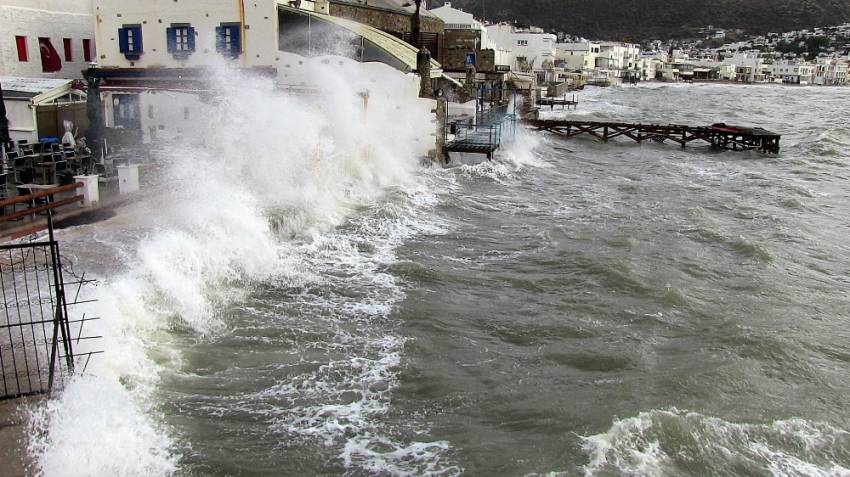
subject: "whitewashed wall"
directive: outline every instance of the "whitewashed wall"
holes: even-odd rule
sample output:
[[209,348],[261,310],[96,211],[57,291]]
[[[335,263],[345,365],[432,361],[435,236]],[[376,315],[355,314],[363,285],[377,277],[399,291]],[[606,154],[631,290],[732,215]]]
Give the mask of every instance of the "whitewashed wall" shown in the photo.
[[[83,39],[92,39],[92,56],[96,55],[96,48],[94,38],[94,25],[90,0],[3,0],[0,10],[0,75],[9,76],[67,78],[82,78],[81,71],[88,66],[84,60]],[[62,59],[62,68],[59,72],[43,73],[38,37],[50,38],[52,44]],[[15,36],[25,36],[27,40],[28,62],[19,62]],[[64,37],[72,40],[72,62],[65,61],[63,41]]]
[[[544,61],[548,60],[554,62],[555,58],[555,48],[556,36],[551,34],[516,31],[512,25],[505,24],[487,25],[488,37],[503,50],[510,51],[511,67],[517,68],[516,57],[525,57],[529,63],[532,69],[541,69]],[[525,44],[519,42],[524,40]]]
[[[202,2],[187,0],[93,0],[96,23],[96,33],[99,55],[97,60],[101,67],[166,67],[175,68],[208,65],[217,61],[222,57],[215,49],[215,29],[222,23],[240,22],[240,0],[207,0]],[[242,32],[242,45],[244,53],[236,60],[243,67],[264,66],[273,66],[278,59],[277,36],[277,6],[278,0],[244,0],[244,28]],[[196,30],[196,51],[184,59],[178,59],[167,51],[166,29],[173,23],[190,23]],[[118,30],[125,24],[142,24],[143,53],[138,60],[128,61],[120,51]],[[302,8],[312,9],[313,2],[302,2]]]

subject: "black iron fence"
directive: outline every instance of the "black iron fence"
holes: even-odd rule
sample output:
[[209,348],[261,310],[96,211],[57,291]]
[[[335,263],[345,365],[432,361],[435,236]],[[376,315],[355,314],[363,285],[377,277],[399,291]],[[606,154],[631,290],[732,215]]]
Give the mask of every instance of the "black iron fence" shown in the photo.
[[[100,351],[75,352],[75,346],[86,340],[97,339],[101,336],[84,336],[84,324],[99,317],[87,318],[84,313],[79,319],[70,320],[69,309],[87,302],[80,299],[83,286],[94,282],[70,273],[71,280],[66,282],[66,272],[54,233],[52,211],[47,209],[47,238],[0,245],[0,300],[0,367],[3,371],[0,386],[0,400],[49,392],[74,373],[76,366],[87,367],[89,358]],[[12,216],[18,213],[0,217],[0,221]]]

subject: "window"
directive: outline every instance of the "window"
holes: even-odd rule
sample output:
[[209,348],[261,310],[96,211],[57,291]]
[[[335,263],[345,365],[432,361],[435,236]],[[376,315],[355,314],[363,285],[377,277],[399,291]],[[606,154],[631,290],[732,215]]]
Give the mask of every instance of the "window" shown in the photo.
[[168,52],[179,58],[185,58],[195,51],[195,29],[187,24],[172,24],[172,27],[166,29],[167,36]]
[[517,45],[520,46],[527,46],[528,44],[528,40],[517,40]]
[[27,40],[25,36],[15,36],[17,48],[18,58],[20,62],[27,62],[28,60]]
[[241,32],[241,24],[235,23],[223,24],[221,26],[216,28],[216,51],[227,57],[234,58],[239,56],[241,52],[241,40],[240,36]]
[[87,63],[92,61],[92,59],[91,40],[89,39],[83,39],[82,42],[83,45],[84,59]]
[[123,28],[119,29],[119,45],[120,51],[129,61],[138,60],[143,51],[143,41],[141,25],[125,25]]
[[65,38],[64,40],[63,38],[64,53],[65,61],[69,62],[73,61],[72,52],[72,46],[71,39],[67,38]]

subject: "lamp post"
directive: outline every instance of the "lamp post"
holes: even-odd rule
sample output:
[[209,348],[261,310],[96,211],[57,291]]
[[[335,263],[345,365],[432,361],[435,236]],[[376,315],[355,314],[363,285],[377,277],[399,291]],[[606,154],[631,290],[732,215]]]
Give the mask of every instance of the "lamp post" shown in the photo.
[[412,40],[413,44],[417,49],[421,48],[421,23],[420,12],[422,0],[414,0],[416,8],[414,13],[411,18],[412,22]]

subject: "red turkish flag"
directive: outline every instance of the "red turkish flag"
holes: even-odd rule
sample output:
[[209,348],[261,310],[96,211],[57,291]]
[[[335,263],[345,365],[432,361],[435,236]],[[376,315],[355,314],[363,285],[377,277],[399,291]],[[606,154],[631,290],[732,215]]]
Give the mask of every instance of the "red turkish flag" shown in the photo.
[[39,42],[42,64],[42,68],[43,72],[53,72],[60,71],[62,67],[61,59],[58,53],[52,45],[49,38],[39,38]]

